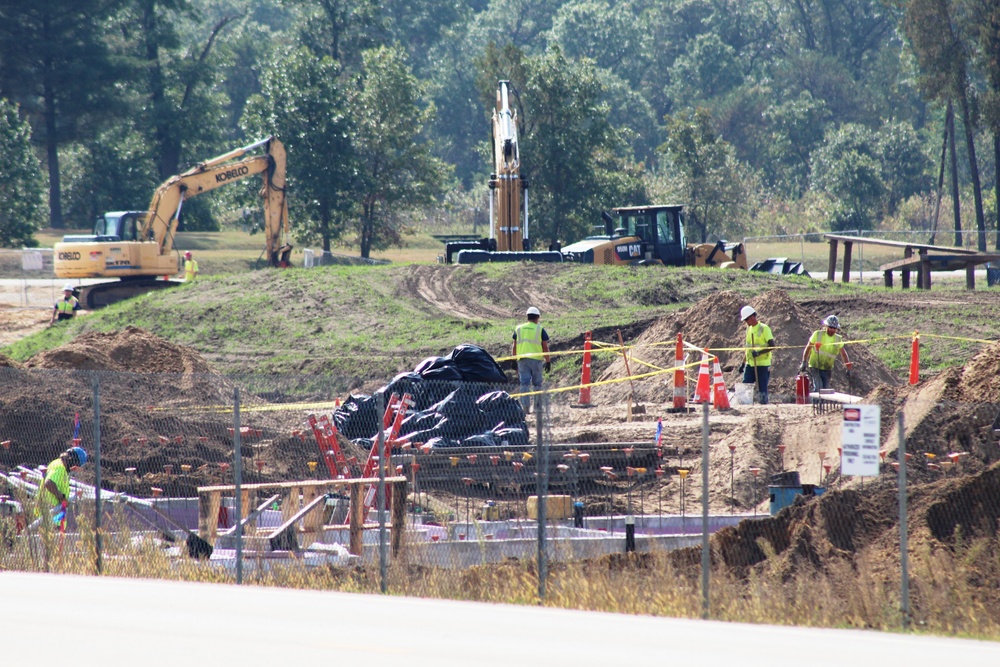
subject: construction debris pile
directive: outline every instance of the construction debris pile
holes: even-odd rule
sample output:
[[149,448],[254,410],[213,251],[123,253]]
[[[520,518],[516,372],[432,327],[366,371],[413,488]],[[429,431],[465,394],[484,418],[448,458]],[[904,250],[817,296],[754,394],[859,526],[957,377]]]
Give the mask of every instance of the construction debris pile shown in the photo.
[[410,413],[401,424],[400,439],[409,442],[426,444],[432,447],[515,446],[528,444],[528,432],[522,405],[506,392],[496,388],[509,381],[494,359],[483,349],[473,345],[460,345],[445,357],[431,357],[418,364],[412,372],[400,374],[372,395],[352,395],[333,415],[334,423],[340,433],[363,447],[368,447],[378,431],[381,418],[376,409],[377,397],[381,397],[383,406],[388,406],[393,396],[400,398],[408,394],[413,404]]

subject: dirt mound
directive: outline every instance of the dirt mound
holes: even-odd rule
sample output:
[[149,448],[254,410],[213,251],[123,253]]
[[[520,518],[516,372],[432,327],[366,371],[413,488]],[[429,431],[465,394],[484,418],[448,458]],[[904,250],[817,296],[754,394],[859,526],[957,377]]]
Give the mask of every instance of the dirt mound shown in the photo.
[[22,366],[17,362],[2,354],[0,354],[0,368],[18,368]]
[[208,374],[213,372],[208,363],[194,350],[171,343],[140,328],[130,326],[123,330],[107,333],[92,332],[80,335],[61,347],[41,353],[30,359],[25,365],[30,368],[72,370],[118,371],[140,373],[163,373]]
[[972,358],[964,367],[961,378],[957,386],[957,400],[969,402],[994,402],[1000,395],[1000,343],[995,343],[986,348]]
[[[192,496],[196,486],[232,480],[218,464],[233,461],[232,407],[234,382],[216,373],[196,351],[174,344],[136,327],[114,332],[82,334],[62,347],[36,355],[22,367],[0,363],[0,439],[11,442],[9,448],[0,449],[0,469],[46,464],[72,443],[75,415],[79,414],[81,446],[93,452],[95,434],[93,411],[94,382],[98,383],[101,415],[102,474],[106,487],[146,496],[154,485],[170,496]],[[295,437],[293,432],[303,428],[302,410],[283,410],[247,390],[241,391],[242,425],[251,429],[243,439],[247,482],[312,478],[306,462],[318,458],[310,438]],[[93,467],[85,466],[77,477],[92,482]]]
[[[633,375],[669,368],[674,364],[676,334],[681,332],[688,343],[708,349],[718,355],[729,387],[743,380],[738,370],[744,359],[745,326],[739,319],[740,308],[748,303],[741,295],[731,291],[722,291],[700,301],[689,309],[678,314],[660,319],[642,333],[635,341],[629,368]],[[801,362],[802,351],[810,336],[820,326],[814,316],[793,302],[785,291],[780,289],[770,291],[751,299],[749,303],[758,311],[760,320],[771,327],[778,349],[773,356],[770,391],[774,401],[790,400],[794,395],[794,379]],[[847,349],[856,369],[846,378],[841,368],[836,371],[834,382],[842,391],[863,396],[881,385],[897,385],[901,382],[877,357],[860,345],[852,345]],[[634,383],[639,401],[667,402],[672,396],[673,384],[672,372]],[[624,400],[629,392],[629,383],[617,383],[594,389],[605,400]],[[617,359],[606,368],[599,380],[621,379],[627,376],[624,360]],[[696,380],[697,372],[688,372],[688,382]],[[698,359],[695,352],[688,357],[690,362]]]

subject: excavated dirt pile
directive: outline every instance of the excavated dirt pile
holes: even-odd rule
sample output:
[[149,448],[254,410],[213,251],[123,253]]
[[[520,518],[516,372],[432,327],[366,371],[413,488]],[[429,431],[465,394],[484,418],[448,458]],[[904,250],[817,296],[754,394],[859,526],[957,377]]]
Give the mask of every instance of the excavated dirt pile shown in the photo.
[[[61,347],[38,354],[21,367],[0,363],[0,440],[10,444],[0,449],[0,467],[11,469],[19,465],[35,466],[47,463],[72,444],[75,414],[80,416],[79,438],[83,447],[93,452],[95,433],[93,420],[94,384],[98,383],[101,418],[102,472],[106,487],[148,496],[151,487],[160,487],[166,495],[193,495],[195,486],[233,481],[219,465],[233,459],[233,382],[216,373],[195,350],[170,343],[142,329],[130,327],[113,333],[85,333]],[[250,429],[243,438],[243,454],[251,458],[244,478],[248,481],[311,478],[306,460],[317,458],[312,438],[293,437],[293,431],[304,428],[302,410],[256,410],[274,406],[247,392],[240,394],[244,412],[241,425]],[[77,476],[84,481],[92,482],[93,466],[85,466]]]
[[[978,473],[1000,459],[994,427],[1000,413],[1000,342],[984,348],[964,366],[950,368],[916,387],[897,389],[894,397],[890,390],[870,397],[883,405],[883,433],[887,410],[891,420],[894,416],[893,404],[903,409],[909,452],[919,455],[921,465],[911,466],[918,479],[933,479],[949,473],[949,468],[956,466],[965,473]],[[895,450],[897,439],[894,432],[885,440],[886,448]],[[948,454],[959,455],[953,465]]]
[[[669,368],[674,364],[676,336],[680,332],[688,343],[715,351],[719,358],[729,387],[743,380],[738,370],[744,358],[743,351],[730,348],[743,348],[746,328],[739,318],[740,309],[747,303],[743,296],[731,291],[722,291],[700,301],[687,310],[658,320],[635,340],[629,367],[633,375]],[[773,356],[770,386],[772,401],[790,400],[794,395],[794,379],[801,362],[802,351],[812,332],[821,327],[819,319],[793,302],[784,290],[771,290],[748,301],[758,311],[760,320],[771,327],[778,349]],[[838,365],[833,384],[843,391],[857,395],[865,395],[879,385],[897,385],[901,382],[889,369],[862,345],[850,345],[847,352],[856,366],[848,378]],[[635,382],[636,398],[641,401],[665,402],[672,399],[673,385],[672,372]],[[630,390],[630,383],[624,382],[595,388],[595,392],[605,400],[625,400]],[[627,373],[624,361],[619,357],[607,367],[599,379],[604,380],[626,378]],[[689,382],[696,381],[698,369],[692,366],[687,373]],[[687,358],[692,362],[700,360],[695,352]]]
[[[883,479],[861,492],[856,489],[832,490],[817,499],[800,500],[775,516],[726,528],[712,536],[713,564],[737,578],[771,575],[783,581],[830,578],[833,590],[848,591],[862,570],[875,581],[898,581],[899,559],[898,497],[894,480]],[[916,605],[920,607],[920,577],[928,567],[939,576],[948,576],[952,569],[965,569],[964,582],[992,613],[1000,612],[1000,599],[997,567],[990,558],[969,559],[973,543],[995,544],[1000,513],[1000,463],[976,474],[909,486],[908,499],[910,553],[926,562],[923,569],[914,570]],[[670,559],[683,569],[697,563],[698,548],[672,552]],[[937,559],[934,566],[925,565],[930,554]]]

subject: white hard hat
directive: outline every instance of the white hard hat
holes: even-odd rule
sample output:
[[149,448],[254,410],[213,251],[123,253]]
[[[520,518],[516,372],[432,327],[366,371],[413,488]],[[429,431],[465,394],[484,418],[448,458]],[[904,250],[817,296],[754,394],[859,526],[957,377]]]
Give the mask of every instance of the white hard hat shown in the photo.
[[752,306],[747,305],[742,308],[740,312],[740,317],[741,321],[745,321],[751,316],[757,314],[755,310]]
[[527,309],[526,314],[527,315],[529,315],[540,316],[540,312],[538,308],[533,306],[532,306]]
[[62,290],[65,291],[73,291],[76,289],[75,288],[72,284],[68,283],[63,286]]
[[839,318],[835,315],[829,315],[822,323],[823,325],[830,328],[840,329]]

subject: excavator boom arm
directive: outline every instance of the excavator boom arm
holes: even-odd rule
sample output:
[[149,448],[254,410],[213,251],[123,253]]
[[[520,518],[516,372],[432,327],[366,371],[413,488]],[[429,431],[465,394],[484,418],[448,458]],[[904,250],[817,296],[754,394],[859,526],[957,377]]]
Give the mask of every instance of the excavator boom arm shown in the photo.
[[[273,137],[266,139],[205,161],[193,168],[164,182],[154,193],[142,230],[141,238],[154,240],[158,244],[160,256],[170,253],[184,200],[202,193],[257,174],[263,174],[264,183],[261,192],[264,203],[266,250],[270,262],[278,250],[282,234],[288,235],[288,218],[285,185],[286,154],[283,144]],[[240,159],[250,151],[261,146],[266,146],[266,154]]]

